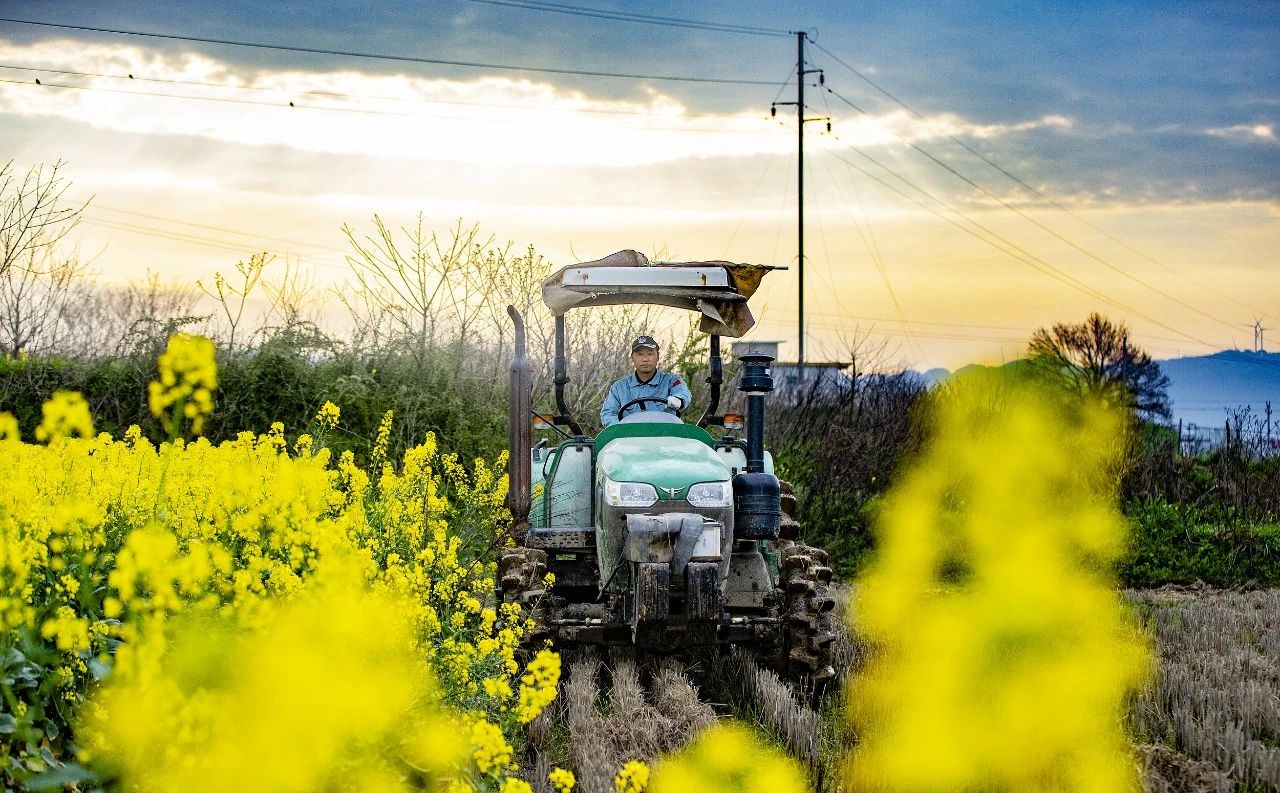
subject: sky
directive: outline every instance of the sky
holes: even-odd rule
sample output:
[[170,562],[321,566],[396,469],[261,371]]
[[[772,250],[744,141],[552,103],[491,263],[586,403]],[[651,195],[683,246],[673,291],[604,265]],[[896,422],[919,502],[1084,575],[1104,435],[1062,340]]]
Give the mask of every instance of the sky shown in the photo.
[[[435,3],[203,2],[199,6],[153,1],[0,0],[0,83],[0,158],[20,168],[63,160],[71,199],[92,199],[78,234],[101,280],[120,283],[151,273],[188,282],[226,271],[258,249],[291,258],[334,286],[346,279],[344,223],[363,235],[376,213],[396,225],[422,216],[444,233],[459,220],[520,251],[530,244],[560,266],[630,248],[682,260],[726,259],[781,265],[756,298],[756,338],[783,340],[782,358],[794,357],[798,327],[796,111],[794,86],[798,29],[807,32],[806,73],[805,266],[808,358],[842,359],[861,343],[893,361],[924,368],[1016,358],[1036,327],[1081,320],[1094,309],[1126,323],[1157,359],[1252,345],[1254,320],[1280,327],[1280,11],[1276,3],[658,2],[643,5],[587,0],[559,6],[661,16],[663,25],[548,11],[540,0],[444,0]],[[458,62],[555,70],[482,68]],[[605,72],[641,76],[607,77],[562,72]],[[235,46],[230,40],[294,48]]]

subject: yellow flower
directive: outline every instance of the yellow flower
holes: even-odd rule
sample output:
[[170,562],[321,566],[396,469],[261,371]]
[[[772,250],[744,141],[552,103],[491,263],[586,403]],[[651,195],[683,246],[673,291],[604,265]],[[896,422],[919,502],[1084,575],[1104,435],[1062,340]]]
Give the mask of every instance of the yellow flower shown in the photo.
[[317,413],[315,417],[316,423],[326,430],[331,430],[336,427],[339,422],[341,412],[339,406],[330,401],[326,401]]
[[650,773],[649,766],[642,761],[633,759],[627,762],[618,772],[614,779],[614,786],[616,793],[644,793],[648,784]]
[[474,724],[471,731],[472,755],[473,762],[482,774],[501,773],[511,764],[512,750],[499,727],[486,721],[481,720]]
[[650,793],[682,793],[695,790],[710,793],[805,793],[809,788],[804,774],[794,760],[763,742],[747,727],[733,722],[721,722],[706,731],[681,752],[662,761],[654,770]]
[[529,664],[521,679],[519,691],[519,701],[516,708],[517,719],[522,723],[529,723],[535,718],[555,699],[560,676],[560,655],[548,650],[541,650]]
[[570,793],[576,784],[576,779],[573,773],[568,770],[556,767],[551,770],[548,775],[548,780],[557,793]]
[[21,440],[20,429],[17,419],[9,412],[0,411],[0,442],[12,441],[16,442]]
[[160,419],[171,439],[178,436],[184,419],[189,420],[193,434],[200,435],[205,420],[213,411],[212,391],[217,389],[216,349],[212,341],[203,337],[182,333],[170,336],[165,352],[157,360],[159,380],[149,383],[149,406],[153,415]]
[[[91,438],[94,434],[93,426],[87,402],[78,392],[56,391],[51,398],[42,405],[43,420],[35,431],[35,436],[38,441],[51,442],[70,437]],[[13,426],[15,440],[17,438],[16,422]]]
[[955,383],[939,405],[934,437],[919,462],[895,486],[878,529],[879,551],[860,582],[856,617],[860,631],[878,647],[849,701],[860,742],[849,763],[849,780],[855,790],[1004,790],[1117,791],[1139,789],[1121,725],[1124,699],[1143,681],[1148,665],[1145,643],[1126,617],[1109,570],[1123,545],[1124,524],[1111,502],[1114,486],[1108,479],[1123,431],[1122,418],[1095,405],[1070,410],[1028,384],[970,376]]

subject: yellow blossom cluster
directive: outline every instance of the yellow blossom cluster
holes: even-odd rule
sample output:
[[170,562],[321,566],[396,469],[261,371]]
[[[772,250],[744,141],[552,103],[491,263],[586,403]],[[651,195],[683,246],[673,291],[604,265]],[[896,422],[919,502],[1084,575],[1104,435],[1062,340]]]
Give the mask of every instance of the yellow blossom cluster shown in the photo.
[[552,769],[548,775],[548,781],[552,786],[556,793],[570,793],[576,785],[576,779],[574,775],[571,771],[557,767]]
[[855,790],[900,791],[940,790],[1137,791],[1138,781],[1121,727],[1124,699],[1141,684],[1148,667],[1146,642],[1127,618],[1110,572],[1123,543],[1123,523],[1112,502],[1115,484],[1106,481],[1123,435],[1122,418],[1095,405],[1069,406],[1028,384],[976,376],[957,381],[938,405],[933,438],[922,457],[893,490],[879,528],[879,553],[859,584],[857,624],[878,649],[854,686],[848,703],[860,741],[848,764],[848,780]]
[[[57,391],[42,406],[42,421],[35,431],[36,440],[50,443],[69,437],[90,438],[95,434],[88,404],[78,392]],[[18,438],[18,425],[14,421],[9,429],[14,439]]]
[[402,618],[403,603],[368,590],[358,562],[329,556],[305,591],[295,598],[268,600],[250,622],[229,621],[206,612],[185,613],[168,632],[150,632],[138,642],[149,644],[126,674],[113,675],[83,709],[83,733],[90,755],[102,757],[101,768],[127,781],[129,789],[144,793],[181,790],[190,792],[312,790],[356,788],[388,792],[421,790],[424,782],[447,779],[465,756],[466,746],[437,705],[439,695],[429,670],[415,651],[413,628]]
[[[19,787],[35,771],[76,763],[71,746],[87,747],[92,770],[122,774],[137,789],[215,789],[181,780],[220,780],[224,789],[305,789],[291,784],[258,788],[234,780],[238,752],[270,766],[298,747],[343,747],[334,757],[372,790],[387,773],[413,776],[431,758],[401,747],[397,765],[374,737],[385,724],[359,709],[397,714],[444,713],[440,720],[424,717],[424,742],[459,736],[459,758],[439,778],[467,789],[498,790],[516,773],[524,725],[553,699],[560,659],[544,652],[526,669],[517,653],[529,627],[516,605],[489,605],[495,569],[491,558],[507,481],[493,465],[464,470],[429,437],[398,461],[383,460],[371,477],[348,451],[334,461],[329,451],[286,442],[283,426],[261,435],[246,433],[215,446],[203,438],[154,445],[134,426],[122,437],[68,438],[46,446],[7,440],[0,459],[0,621],[0,658],[8,658],[2,694],[14,723],[0,733],[0,784]],[[232,738],[260,718],[227,711],[236,702],[253,704],[263,723],[296,729],[286,751],[254,755],[255,742],[272,743],[255,731]],[[159,756],[165,744],[190,749],[188,760],[148,776],[145,758]],[[431,674],[400,692],[405,652]],[[325,584],[325,572],[342,561],[341,584]],[[483,532],[459,522],[470,515]],[[334,768],[315,761],[316,774]],[[304,716],[327,707],[333,715]],[[339,715],[353,730],[334,726]]]
[[0,443],[6,442],[17,441],[21,440],[20,428],[17,420],[10,412],[0,412]]
[[149,406],[153,415],[160,419],[169,437],[174,438],[180,435],[184,422],[189,422],[193,433],[198,434],[202,431],[204,421],[213,411],[212,393],[217,387],[216,349],[212,341],[201,336],[179,333],[170,337],[165,352],[158,358],[159,380],[149,383]]
[[614,780],[614,786],[616,793],[644,793],[648,785],[650,773],[650,768],[645,762],[635,759],[631,759],[616,774]]
[[331,430],[337,427],[340,420],[341,411],[339,406],[330,401],[326,401],[319,410],[315,417],[315,422],[321,427],[326,430]]
[[747,727],[733,722],[722,722],[703,733],[680,753],[664,759],[655,767],[648,789],[649,793],[684,793],[688,791],[719,791],[741,793],[803,793],[809,789],[805,775],[795,761],[780,751],[767,745]]
[[528,665],[525,673],[521,678],[518,703],[516,707],[516,717],[522,723],[530,723],[556,698],[561,671],[559,654],[542,649]]

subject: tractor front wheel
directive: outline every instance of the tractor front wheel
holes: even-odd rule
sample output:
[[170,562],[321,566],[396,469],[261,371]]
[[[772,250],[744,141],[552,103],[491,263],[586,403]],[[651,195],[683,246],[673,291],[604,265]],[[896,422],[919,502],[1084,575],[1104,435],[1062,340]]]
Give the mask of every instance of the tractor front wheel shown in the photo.
[[519,619],[521,628],[525,627],[526,621],[532,619],[534,624],[530,632],[525,634],[522,644],[529,646],[532,640],[537,640],[547,636],[547,629],[543,615],[543,601],[547,594],[544,581],[547,570],[547,558],[544,550],[518,546],[504,550],[498,564],[497,574],[499,602],[503,604],[517,604],[520,608]]

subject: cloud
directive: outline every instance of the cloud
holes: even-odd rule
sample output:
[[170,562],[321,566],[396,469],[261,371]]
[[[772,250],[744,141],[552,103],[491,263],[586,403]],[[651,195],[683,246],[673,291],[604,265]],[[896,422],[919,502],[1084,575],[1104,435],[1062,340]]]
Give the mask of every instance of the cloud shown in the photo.
[[[112,131],[134,134],[196,136],[229,143],[284,146],[304,152],[510,165],[632,167],[692,159],[790,153],[794,143],[785,114],[774,120],[757,111],[696,113],[670,96],[650,88],[643,100],[604,99],[531,78],[485,77],[463,80],[365,72],[250,68],[196,54],[169,54],[137,47],[56,40],[27,45],[0,44],[0,62],[50,71],[19,71],[20,84],[0,83],[0,111],[30,118],[57,117]],[[845,145],[879,146],[951,136],[989,138],[1043,128],[1070,129],[1071,121],[1059,115],[1011,124],[985,124],[947,113],[920,118],[899,109],[890,113],[832,118]]]
[[1217,137],[1272,142],[1276,142],[1277,138],[1274,125],[1258,123],[1256,124],[1239,124],[1227,127],[1210,128],[1206,130],[1206,134]]

